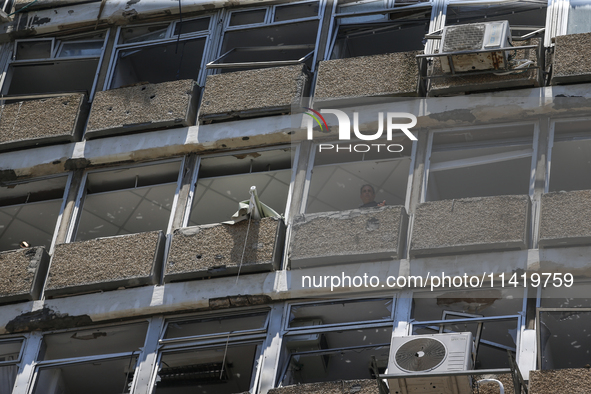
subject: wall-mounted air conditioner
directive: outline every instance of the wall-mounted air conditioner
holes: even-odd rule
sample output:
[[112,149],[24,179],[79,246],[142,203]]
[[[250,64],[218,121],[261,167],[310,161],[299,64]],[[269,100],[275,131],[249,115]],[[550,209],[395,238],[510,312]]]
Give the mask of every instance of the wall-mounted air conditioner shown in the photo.
[[[397,378],[389,378],[388,381],[391,394],[440,394],[444,393],[457,394],[472,394],[470,376],[427,376],[430,374],[455,371],[465,371],[473,369],[473,357],[474,345],[470,331],[463,333],[452,333],[398,337],[392,338],[388,368],[388,375],[397,375]],[[422,374],[426,376],[407,378],[403,375],[410,375]]]
[[[443,29],[440,52],[446,54],[452,55],[453,71],[458,72],[464,72],[481,70],[504,69],[508,67],[507,51],[490,51],[488,50],[506,48],[512,46],[511,37],[511,33],[508,21],[496,21],[492,22],[478,23],[450,26],[447,26]],[[451,73],[452,69],[449,60],[445,55],[441,57],[442,70],[446,73]],[[460,53],[466,51],[485,51],[489,52],[469,53]]]

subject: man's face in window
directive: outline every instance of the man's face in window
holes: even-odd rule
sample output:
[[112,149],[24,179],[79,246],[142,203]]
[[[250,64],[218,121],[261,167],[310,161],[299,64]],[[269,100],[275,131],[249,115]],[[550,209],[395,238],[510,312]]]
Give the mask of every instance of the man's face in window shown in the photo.
[[365,204],[369,203],[375,200],[375,193],[372,187],[366,185],[361,189],[361,193],[360,197],[364,205]]

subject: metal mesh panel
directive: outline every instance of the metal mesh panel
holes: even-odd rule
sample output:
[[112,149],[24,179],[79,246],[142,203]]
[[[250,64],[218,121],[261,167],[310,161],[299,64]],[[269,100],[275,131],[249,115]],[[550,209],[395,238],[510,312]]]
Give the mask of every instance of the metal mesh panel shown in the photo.
[[443,52],[450,52],[468,50],[476,50],[482,48],[485,30],[485,24],[470,24],[468,25],[451,26],[446,28],[443,46]]
[[398,366],[402,369],[408,371],[428,371],[433,369],[440,365],[444,360],[446,356],[446,348],[440,341],[430,338],[418,338],[409,341],[402,345],[396,352],[395,359]]

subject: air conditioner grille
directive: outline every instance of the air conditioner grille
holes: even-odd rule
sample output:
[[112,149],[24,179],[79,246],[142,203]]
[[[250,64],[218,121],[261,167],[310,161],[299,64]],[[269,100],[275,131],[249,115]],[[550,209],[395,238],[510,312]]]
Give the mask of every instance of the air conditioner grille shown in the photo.
[[445,360],[446,354],[446,349],[443,343],[433,338],[418,338],[409,341],[400,346],[396,352],[395,357],[395,362],[400,369],[412,372],[428,371],[437,367]]
[[446,28],[445,39],[443,45],[443,52],[451,52],[467,50],[477,50],[482,48],[485,31],[485,24],[471,24],[467,25],[451,26]]

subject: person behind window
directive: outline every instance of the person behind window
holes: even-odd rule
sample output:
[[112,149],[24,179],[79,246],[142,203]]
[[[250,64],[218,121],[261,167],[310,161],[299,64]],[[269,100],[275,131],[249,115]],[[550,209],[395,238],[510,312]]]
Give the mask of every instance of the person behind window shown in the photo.
[[379,203],[375,202],[375,191],[372,185],[366,184],[361,187],[360,193],[360,197],[363,203],[359,208],[376,207],[381,207],[385,206],[385,200]]

